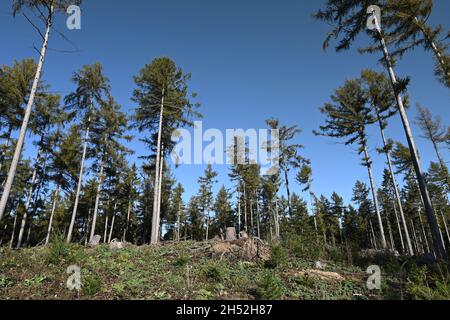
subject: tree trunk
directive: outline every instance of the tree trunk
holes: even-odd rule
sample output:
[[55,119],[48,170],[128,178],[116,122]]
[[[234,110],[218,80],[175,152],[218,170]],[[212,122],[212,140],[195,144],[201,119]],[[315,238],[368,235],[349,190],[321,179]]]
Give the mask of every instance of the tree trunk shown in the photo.
[[52,207],[52,209],[49,221],[47,233],[46,238],[45,245],[48,245],[50,239],[52,228],[55,210],[56,210],[57,201],[59,194],[60,187],[58,186],[56,190],[55,191]]
[[373,225],[370,219],[369,220],[370,228],[372,236],[374,248],[376,251],[378,248],[377,241],[375,233],[373,227]]
[[20,160],[24,142],[36,94],[44,62],[49,39],[53,16],[54,8],[53,1],[50,6],[49,15],[46,22],[46,30],[42,46],[34,80],[25,112],[19,136],[9,171],[0,202],[0,221],[2,220],[9,197],[16,172],[18,164]]
[[163,88],[162,95],[160,113],[159,126],[157,146],[157,151],[155,171],[155,184],[154,193],[153,210],[152,221],[151,240],[151,244],[154,245],[159,242],[159,213],[160,215],[159,208],[159,195],[161,187],[160,180],[159,182],[160,174],[161,150],[163,122],[165,92]]
[[248,232],[248,227],[247,210],[247,202],[246,187],[245,180],[243,185],[244,191],[244,228],[245,232]]
[[129,226],[130,217],[131,213],[132,206],[132,202],[130,199],[129,201],[127,213],[127,217],[126,224],[124,230],[123,238],[122,241],[125,242],[126,242],[126,237]]
[[13,245],[15,232],[17,221],[17,209],[16,209],[14,221],[13,226],[13,228],[10,241],[9,248],[12,249]]
[[176,237],[176,241],[180,242],[180,232],[181,216],[181,201],[180,201],[178,210],[177,215],[177,226]]
[[292,217],[292,213],[291,202],[291,196],[289,184],[288,171],[289,170],[284,170],[285,179],[285,183],[287,195],[287,201],[289,216]]
[[449,72],[446,68],[445,62],[439,49],[435,42],[432,40],[427,31],[417,17],[415,15],[414,20],[415,24],[418,26],[421,31],[423,35],[425,40],[433,51],[438,62],[442,70],[443,74],[447,77],[449,76]]
[[[395,202],[393,202],[393,204],[394,212],[398,229],[401,245],[402,249],[402,253],[405,253],[405,245],[402,233],[402,231],[397,211]],[[408,251],[411,256],[412,246],[410,242],[411,247],[411,251]]]
[[106,216],[105,220],[104,231],[104,235],[103,239],[104,243],[107,243],[108,225],[109,216],[108,216],[105,211]]
[[238,185],[238,235],[240,235],[241,229],[241,199],[240,188]]
[[[28,212],[31,202],[37,175],[37,170],[38,164],[36,164],[32,176],[29,189],[27,194],[27,198],[24,211],[22,218],[17,245],[17,250],[21,247],[26,224],[27,220]],[[40,150],[38,153],[38,160],[40,157]],[[39,160],[36,161],[39,162]]]
[[381,215],[380,211],[379,204],[376,187],[373,179],[372,170],[371,160],[368,152],[366,144],[363,145],[364,148],[365,158],[368,171],[371,188],[375,207],[378,220],[381,237],[381,240],[382,248],[385,249],[387,248],[387,245]]
[[66,241],[68,243],[70,243],[72,239],[72,235],[76,217],[79,201],[83,179],[84,166],[86,158],[87,148],[90,132],[90,124],[91,120],[89,116],[88,123],[88,125],[86,129],[85,138],[83,149],[82,157],[79,175],[77,188],[76,192],[75,201],[72,214]]
[[[377,114],[377,118],[379,125],[384,148],[385,148],[385,153],[390,175],[392,185],[394,190],[397,203],[398,207],[399,207],[400,215],[402,222],[405,234],[409,254],[413,257],[414,253],[406,221],[402,203],[393,167],[390,154],[385,136],[383,124],[379,113],[379,109],[375,106]],[[402,247],[404,248],[402,232],[399,228],[399,231],[402,243]],[[398,219],[397,214],[395,211],[397,219]],[[396,210],[394,204],[394,210]]]
[[445,227],[447,238],[450,246],[450,235],[447,223],[445,217],[442,212],[442,211],[441,209],[440,213],[442,217],[443,222]]
[[163,179],[164,159],[164,145],[162,142],[161,147],[161,156],[160,160],[159,177],[159,186],[158,197],[157,206],[158,216],[157,214],[158,242],[162,238],[161,223],[161,214],[160,216],[161,208],[161,203],[162,203],[161,199],[162,191],[162,187],[164,179]]
[[113,214],[111,224],[108,240],[108,243],[111,243],[112,239],[113,229],[114,231],[115,215],[117,207],[117,201],[114,206]]
[[257,213],[256,211],[256,216],[257,222],[256,220],[257,226],[257,237],[260,238],[260,215],[259,204],[258,193],[256,190],[256,207]]
[[279,215],[278,206],[278,198],[276,198],[275,201],[275,218],[274,216],[275,235],[276,239],[279,239],[280,235]]
[[431,252],[428,242],[428,241],[424,226],[421,216],[420,207],[418,211],[419,220],[420,222],[423,235],[425,244],[428,252]]
[[390,244],[391,244],[391,248],[392,250],[396,250],[394,239],[393,235],[392,228],[389,216],[388,211],[386,211],[386,217],[388,229]]
[[101,192],[104,178],[104,163],[102,159],[100,166],[100,171],[98,177],[98,183],[94,208],[93,216],[92,221],[91,230],[89,238],[90,243],[95,235],[95,231],[97,218]]
[[423,253],[422,249],[420,247],[418,242],[417,235],[414,225],[414,223],[411,219],[411,224],[414,240],[415,245],[416,249],[416,252],[419,253]]
[[434,247],[438,258],[446,258],[446,253],[439,238],[439,230],[426,183],[423,175],[420,161],[406,112],[403,103],[403,98],[397,87],[398,85],[397,79],[394,71],[392,63],[377,17],[373,14],[372,16],[376,25],[379,38],[382,47],[385,60],[393,88],[394,92],[396,96],[397,104],[400,114],[408,144],[413,162],[415,171],[420,188],[420,192],[425,203],[425,209],[432,234]]

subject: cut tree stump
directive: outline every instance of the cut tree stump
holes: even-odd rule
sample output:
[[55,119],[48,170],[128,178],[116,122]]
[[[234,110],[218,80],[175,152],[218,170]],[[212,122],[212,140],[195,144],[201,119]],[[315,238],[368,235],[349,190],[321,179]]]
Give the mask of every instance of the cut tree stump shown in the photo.
[[233,241],[237,240],[236,231],[237,230],[233,227],[229,228],[227,228],[226,231],[226,236],[225,240],[228,241]]

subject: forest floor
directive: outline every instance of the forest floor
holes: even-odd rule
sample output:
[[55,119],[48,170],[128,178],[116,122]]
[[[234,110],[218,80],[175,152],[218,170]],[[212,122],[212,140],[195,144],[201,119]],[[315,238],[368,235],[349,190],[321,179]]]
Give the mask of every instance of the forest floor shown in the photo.
[[[244,261],[211,254],[209,243],[181,242],[161,245],[156,247],[146,246],[129,246],[122,249],[112,250],[106,245],[89,248],[61,243],[39,248],[16,250],[0,248],[0,299],[64,300],[68,299],[97,300],[137,300],[174,299],[178,300],[211,299],[227,300],[280,299],[312,300],[399,299],[398,283],[393,279],[382,279],[383,287],[381,291],[368,291],[366,283],[368,276],[363,268],[326,261],[319,271],[315,262],[299,258],[289,254],[278,261]],[[69,265],[78,265],[81,271],[81,289],[72,291],[67,288],[67,281],[70,275],[66,271]]]

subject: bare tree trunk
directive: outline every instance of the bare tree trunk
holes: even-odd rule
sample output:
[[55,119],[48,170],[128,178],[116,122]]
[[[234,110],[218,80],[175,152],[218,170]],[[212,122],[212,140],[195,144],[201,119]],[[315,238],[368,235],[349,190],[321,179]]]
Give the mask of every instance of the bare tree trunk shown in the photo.
[[386,215],[386,219],[388,228],[389,238],[392,250],[396,250],[395,245],[392,229],[391,223],[389,217],[388,211],[387,210],[385,211]]
[[177,214],[177,232],[176,241],[180,242],[180,232],[181,216],[181,203],[180,201],[179,206]]
[[240,188],[238,185],[238,237],[240,237],[241,227],[241,199]]
[[378,199],[377,192],[373,178],[371,161],[367,148],[366,144],[364,144],[364,147],[365,159],[368,171],[371,188],[375,207],[378,220],[381,238],[382,249],[387,249],[387,245],[385,236],[384,229],[381,216]]
[[292,217],[291,197],[291,196],[289,184],[288,171],[289,170],[284,170],[285,179],[285,183],[287,195],[287,201],[288,209],[290,217]]
[[117,202],[115,202],[114,209],[112,215],[113,215],[112,218],[110,230],[108,239],[108,243],[111,243],[112,239],[112,236],[114,228],[115,218],[117,206]]
[[151,240],[151,244],[154,245],[159,242],[159,213],[160,215],[159,208],[159,197],[161,186],[159,179],[160,178],[161,152],[163,121],[164,108],[165,90],[163,89],[162,93],[160,113],[159,126],[157,146],[157,151],[155,173],[155,182],[154,195],[153,210],[152,221]]
[[106,215],[104,229],[104,235],[103,239],[104,243],[107,243],[108,226],[109,215],[105,212]]
[[[409,254],[412,256],[414,253],[412,246],[406,221],[402,203],[393,167],[389,150],[384,131],[384,127],[380,116],[378,107],[375,106],[382,139],[385,150],[386,159],[388,164],[391,181],[395,194],[396,199],[398,207],[399,207],[400,215],[402,222],[405,234]],[[402,247],[404,248],[402,232],[399,228],[399,231],[402,243]],[[398,220],[396,209],[394,204],[394,208],[396,216]]]
[[10,241],[9,248],[12,249],[13,247],[14,238],[15,232],[17,221],[17,210],[16,208],[14,221],[13,225],[13,228]]
[[248,227],[247,210],[247,200],[245,180],[243,185],[244,189],[244,229],[247,234],[248,231]]
[[414,222],[412,220],[411,222],[412,230],[414,238],[416,250],[416,252],[421,253],[423,253],[423,251],[419,244],[417,237],[417,234],[414,226]]
[[48,245],[50,238],[53,226],[53,224],[54,214],[56,209],[57,201],[59,194],[60,187],[58,186],[56,190],[55,190],[51,213],[49,221],[47,233],[46,238],[45,245]]
[[161,201],[162,189],[163,179],[164,159],[164,145],[162,142],[161,147],[161,153],[159,173],[159,186],[157,208],[158,213],[157,218],[158,238],[158,242],[162,237],[161,230],[160,226],[161,226],[161,218],[160,214],[161,208],[162,199]]
[[428,241],[424,226],[421,216],[420,208],[419,207],[418,212],[419,220],[420,222],[425,244],[428,252],[431,252],[430,249],[428,242]]
[[123,240],[121,241],[126,242],[126,237],[129,226],[131,212],[132,206],[132,202],[133,201],[129,200],[128,208],[127,212],[127,216],[126,225],[124,229]]
[[[393,204],[394,212],[398,229],[401,245],[402,249],[402,253],[406,252],[405,251],[405,245],[404,241],[401,227],[400,223],[396,206],[395,202],[393,202]],[[411,251],[412,251],[412,246],[410,243],[411,247]],[[409,250],[410,256],[411,254],[411,253]]]
[[442,219],[445,227],[447,238],[450,246],[450,235],[447,223],[444,215],[441,209],[440,211],[440,215],[441,213]]
[[253,202],[251,198],[250,201],[250,207],[249,205],[250,213],[250,228],[251,226],[250,234],[253,238],[254,234],[254,229],[253,212]]
[[89,116],[88,123],[88,125],[86,129],[85,135],[85,139],[84,143],[81,163],[79,175],[77,188],[76,192],[75,201],[72,214],[66,241],[68,243],[70,243],[72,239],[72,235],[76,217],[79,201],[80,194],[83,181],[84,166],[86,158],[87,148],[90,132],[90,124],[91,120]]
[[398,84],[391,60],[381,29],[379,22],[375,14],[371,14],[376,25],[379,38],[382,47],[385,60],[396,98],[398,107],[411,155],[421,194],[425,205],[425,209],[432,234],[434,247],[438,258],[444,258],[447,256],[444,248],[439,238],[439,230],[426,183],[423,175],[420,161],[410,125],[403,103],[403,98],[401,92],[397,89]]
[[278,208],[278,199],[276,196],[275,203],[275,225],[274,223],[275,229],[275,235],[276,239],[279,239],[280,235],[279,215]]
[[369,222],[372,236],[373,240],[374,247],[377,251],[378,249],[377,241],[376,237],[373,227],[373,225],[370,219],[369,218]]
[[257,237],[260,238],[260,213],[259,204],[258,193],[256,190],[256,206],[257,214],[256,212],[257,224]]
[[101,192],[104,178],[104,164],[103,159],[100,165],[100,171],[98,177],[98,183],[95,202],[93,216],[92,221],[91,230],[89,238],[90,243],[95,235],[95,231],[97,218]]
[[14,155],[10,166],[7,178],[0,201],[0,221],[2,220],[9,197],[19,161],[20,159],[31,114],[35,98],[39,83],[44,62],[47,49],[52,22],[54,9],[54,5],[52,1],[49,10],[49,15],[46,21],[46,30],[42,46],[34,80],[29,97],[22,124]]
[[40,150],[38,153],[37,163],[35,164],[35,168],[33,171],[32,178],[30,182],[30,186],[28,190],[26,203],[25,205],[24,214],[23,214],[19,233],[17,245],[17,249],[21,247],[26,224],[27,220],[28,212],[31,202],[34,189],[37,176],[37,170],[38,164],[40,157]]

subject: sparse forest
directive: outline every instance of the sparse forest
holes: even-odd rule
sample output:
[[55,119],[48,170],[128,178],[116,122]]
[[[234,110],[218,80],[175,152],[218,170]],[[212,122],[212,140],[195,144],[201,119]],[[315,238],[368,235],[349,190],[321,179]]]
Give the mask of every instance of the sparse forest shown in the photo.
[[[314,139],[340,143],[343,153],[353,149],[368,178],[347,187],[352,193],[351,203],[335,191],[329,198],[315,185],[316,162],[305,155],[308,145],[302,143],[302,126],[301,122],[282,123],[274,109],[273,116],[259,126],[277,131],[279,136],[279,165],[274,174],[264,174],[259,163],[250,161],[253,150],[242,136],[235,136],[226,183],[220,180],[215,164],[205,164],[203,175],[188,186],[176,179],[178,164],[171,161],[175,144],[172,134],[179,129],[193,129],[195,121],[202,120],[205,108],[201,102],[201,87],[196,93],[190,86],[196,70],[185,70],[169,57],[153,57],[133,76],[134,92],[129,98],[135,106],[132,114],[126,112],[114,96],[115,91],[101,62],[92,62],[72,71],[60,70],[72,84],[71,92],[63,95],[55,93],[59,84],[46,81],[45,66],[56,63],[47,57],[56,19],[65,18],[68,5],[84,5],[81,0],[10,0],[15,19],[26,19],[40,40],[38,59],[18,59],[13,64],[0,66],[0,299],[378,299],[450,299],[449,251],[450,247],[450,176],[446,156],[450,146],[450,128],[425,101],[412,106],[409,87],[411,79],[397,73],[398,65],[415,50],[425,50],[435,65],[435,85],[450,88],[449,30],[428,21],[433,9],[433,0],[381,0],[373,1],[327,0],[310,18],[328,26],[329,34],[324,36],[324,50],[356,51],[380,61],[379,70],[355,70],[360,75],[352,79],[344,77],[318,109],[322,120],[314,131]],[[82,287],[72,292],[65,287],[69,265],[81,266]],[[372,290],[366,286],[366,268],[378,264],[382,271],[381,288]],[[423,163],[418,140],[428,143],[435,151],[433,163]],[[405,137],[400,141],[390,138],[388,128],[393,125],[401,126]],[[374,161],[376,152],[384,158],[384,172],[376,172]],[[369,137],[375,130],[382,147],[372,146]],[[141,141],[145,150],[132,150],[131,141]],[[269,144],[262,147],[270,154],[274,146]],[[382,8],[380,16],[372,5]],[[417,117],[409,116],[416,107]]]

